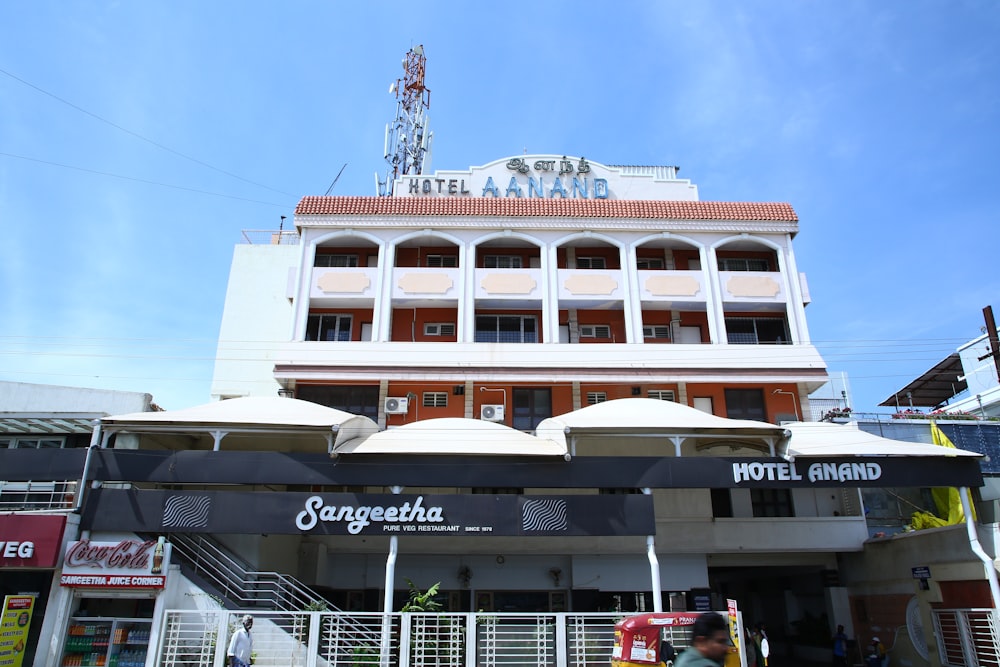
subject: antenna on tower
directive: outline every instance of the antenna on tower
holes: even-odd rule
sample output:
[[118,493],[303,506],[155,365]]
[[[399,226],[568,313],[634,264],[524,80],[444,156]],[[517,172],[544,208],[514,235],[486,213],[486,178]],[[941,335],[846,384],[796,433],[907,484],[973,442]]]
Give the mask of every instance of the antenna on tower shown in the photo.
[[340,177],[347,165],[346,162],[342,167],[333,181],[325,193],[324,196],[330,195]]
[[428,131],[428,118],[426,114],[430,104],[430,91],[424,84],[426,61],[422,44],[408,50],[403,62],[404,75],[390,86],[389,92],[394,93],[397,99],[396,117],[387,125],[384,146],[384,158],[389,165],[383,179],[376,173],[378,196],[392,196],[394,180],[405,174],[420,175],[430,165],[430,149],[433,133]]

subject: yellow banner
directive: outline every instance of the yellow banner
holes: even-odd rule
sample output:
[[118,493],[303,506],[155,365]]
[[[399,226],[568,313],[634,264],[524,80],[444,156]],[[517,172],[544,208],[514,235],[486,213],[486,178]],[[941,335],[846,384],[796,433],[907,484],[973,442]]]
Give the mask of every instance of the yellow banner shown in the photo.
[[28,638],[28,634],[35,600],[34,596],[6,596],[0,618],[0,667],[21,667]]

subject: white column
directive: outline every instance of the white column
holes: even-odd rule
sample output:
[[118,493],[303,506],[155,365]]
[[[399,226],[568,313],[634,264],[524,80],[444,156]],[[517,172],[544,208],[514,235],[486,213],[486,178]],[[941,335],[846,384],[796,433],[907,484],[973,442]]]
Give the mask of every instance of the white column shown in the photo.
[[396,251],[396,244],[392,244],[380,246],[378,265],[378,283],[373,315],[373,342],[388,342],[391,336],[392,284]]
[[801,286],[800,276],[797,267],[792,246],[791,235],[787,234],[785,240],[785,248],[783,249],[784,261],[783,271],[787,272],[787,283],[789,287],[789,316],[794,315],[798,332],[797,338],[793,335],[793,341],[797,343],[810,343],[810,338],[807,326],[807,322],[804,312],[805,306]]
[[724,313],[722,302],[721,282],[714,248],[707,248],[703,246],[698,249],[701,262],[703,280],[706,287],[706,308],[711,344],[719,343],[724,344],[728,343],[724,322]]
[[543,297],[543,315],[546,324],[545,333],[545,342],[559,343],[559,289],[557,247],[548,242],[542,249],[541,266],[544,284]]
[[304,341],[308,317],[312,280],[313,266],[315,259],[315,244],[310,242],[303,244],[300,254],[300,269],[298,273],[295,291],[296,297],[293,306],[293,316],[291,336],[291,341]]
[[620,249],[621,274],[624,283],[623,288],[624,299],[623,304],[623,312],[626,329],[626,343],[639,343],[643,342],[642,331],[642,310],[639,295],[635,248],[630,244]]
[[458,320],[457,327],[457,342],[474,342],[475,332],[476,291],[477,287],[475,280],[477,247],[465,245],[459,248],[459,260],[461,269],[460,274],[462,283],[459,287]]

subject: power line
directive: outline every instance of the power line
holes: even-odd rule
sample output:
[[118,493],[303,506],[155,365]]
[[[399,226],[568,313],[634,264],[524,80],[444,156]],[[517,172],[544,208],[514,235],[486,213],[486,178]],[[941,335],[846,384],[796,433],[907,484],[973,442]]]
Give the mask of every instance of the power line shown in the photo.
[[245,178],[217,167],[198,159],[175,150],[126,128],[81,107],[39,87],[7,71],[0,68],[1,73],[78,111],[165,151],[205,167],[239,180],[281,194],[291,197],[294,195]]
[[192,192],[212,196],[283,208],[287,208],[288,204],[280,204],[218,193],[211,192],[189,187],[153,181],[70,165],[19,155],[4,152],[0,152],[2,156],[54,166],[89,173],[142,183]]

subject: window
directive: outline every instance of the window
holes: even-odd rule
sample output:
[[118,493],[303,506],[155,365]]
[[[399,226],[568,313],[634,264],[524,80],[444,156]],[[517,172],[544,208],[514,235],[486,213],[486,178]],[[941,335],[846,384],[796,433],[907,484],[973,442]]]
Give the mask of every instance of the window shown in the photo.
[[515,255],[486,255],[484,258],[484,268],[497,269],[518,269],[522,268],[522,257]]
[[576,268],[581,269],[606,269],[606,261],[604,257],[598,257],[578,257],[576,260]]
[[609,325],[584,325],[580,327],[580,338],[588,338],[611,339],[611,330]]
[[791,493],[790,489],[751,489],[751,502],[754,517],[793,517],[794,515]]
[[740,419],[760,421],[766,421],[766,414],[764,406],[764,395],[762,389],[725,389],[724,394],[728,419]]
[[426,256],[426,267],[442,267],[453,268],[458,266],[458,259],[457,255],[448,255],[432,254]]
[[425,323],[424,328],[424,334],[427,336],[455,336],[455,323]]
[[670,328],[668,325],[653,325],[651,326],[643,326],[643,338],[662,339],[671,339]]
[[647,390],[647,397],[653,399],[674,402],[675,400],[674,390]]
[[508,315],[476,315],[475,342],[526,343],[538,343],[536,319],[534,316]]
[[732,344],[784,344],[790,342],[790,338],[784,318],[726,317],[725,322],[728,342]]
[[712,514],[714,518],[729,518],[733,517],[732,499],[729,488],[713,488],[709,490],[711,494]]
[[607,401],[607,396],[606,392],[602,391],[598,391],[596,392],[587,392],[586,397],[587,405],[593,405]]
[[541,421],[552,416],[551,401],[551,390],[547,388],[514,388],[513,393],[513,417],[512,428],[525,431],[534,430]]
[[719,269],[722,271],[759,271],[763,272],[770,271],[770,265],[767,259],[741,258],[719,258]]
[[637,269],[642,270],[661,270],[665,268],[665,261],[661,258],[641,258],[637,258]]
[[522,495],[524,491],[523,487],[485,487],[481,488],[472,488],[471,490],[472,494],[497,495]]
[[642,490],[638,488],[599,488],[599,495],[642,495]]
[[306,341],[351,341],[352,316],[339,314],[317,314],[309,316],[307,322]]
[[379,389],[378,385],[364,386],[331,386],[298,384],[296,390],[297,398],[358,415],[362,415],[377,421],[379,406]]
[[359,267],[359,256],[355,254],[324,254],[317,254],[315,258],[314,266],[319,267]]
[[0,439],[0,448],[8,448],[12,449],[23,448],[41,449],[48,448],[63,448],[65,445],[65,437],[59,437],[55,438],[49,437],[30,436],[32,437],[17,437]]
[[447,407],[448,401],[448,392],[423,392],[422,397],[422,407]]

